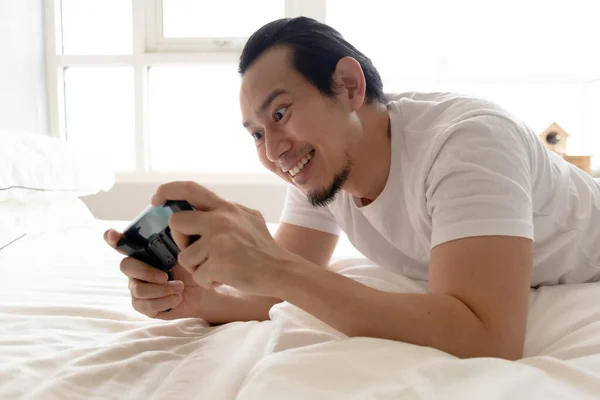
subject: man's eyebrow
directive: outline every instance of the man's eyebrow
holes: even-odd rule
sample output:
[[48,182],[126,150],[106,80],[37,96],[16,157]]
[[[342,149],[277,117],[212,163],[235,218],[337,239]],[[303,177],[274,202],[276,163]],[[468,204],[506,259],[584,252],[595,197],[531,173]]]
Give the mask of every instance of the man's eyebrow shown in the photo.
[[[270,93],[260,106],[257,111],[257,114],[262,114],[271,104],[278,96],[283,94],[287,94],[290,93],[286,90],[282,89],[275,89],[270,92]],[[246,128],[252,123],[249,121],[244,121],[242,125]]]

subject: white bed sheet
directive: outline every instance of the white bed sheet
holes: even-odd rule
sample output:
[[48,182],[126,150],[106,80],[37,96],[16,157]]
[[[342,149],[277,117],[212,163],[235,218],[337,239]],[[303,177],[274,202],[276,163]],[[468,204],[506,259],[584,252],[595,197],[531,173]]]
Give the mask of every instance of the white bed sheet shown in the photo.
[[[600,284],[562,286],[532,291],[525,359],[515,363],[487,358],[461,360],[432,349],[384,340],[361,338],[350,339],[288,303],[277,305],[271,311],[271,321],[228,324],[220,327],[208,327],[201,320],[155,321],[136,313],[131,307],[125,278],[117,268],[121,256],[104,244],[101,234],[108,227],[121,227],[123,223],[99,221],[88,225],[26,236],[0,252],[0,399],[260,399],[437,398],[460,399],[541,398],[600,399]],[[426,292],[426,284],[409,280],[361,259],[344,262],[341,273],[384,291]],[[336,252],[336,259],[356,254],[345,241]]]
[[120,255],[108,247],[102,240],[103,229],[116,224],[100,222],[94,225],[26,236],[0,252],[0,399],[195,399],[229,399],[234,397],[249,370],[262,355],[270,333],[270,322],[234,323],[211,329],[200,319],[183,319],[175,321],[156,321],[139,314],[132,309],[126,280],[119,270]]

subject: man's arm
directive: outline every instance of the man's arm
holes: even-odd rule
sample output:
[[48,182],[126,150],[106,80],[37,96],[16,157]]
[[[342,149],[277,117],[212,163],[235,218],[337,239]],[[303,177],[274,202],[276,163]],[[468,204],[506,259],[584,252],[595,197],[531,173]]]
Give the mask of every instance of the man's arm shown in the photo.
[[301,259],[291,263],[285,285],[273,290],[279,297],[296,305],[349,336],[362,336],[383,338],[436,348],[461,358],[478,357],[496,357],[514,360],[522,357],[524,343],[531,271],[533,260],[532,240],[524,238],[503,236],[489,236],[460,239],[442,244],[432,249],[430,263],[430,294],[414,294],[382,292],[330,271],[308,266]]
[[[216,289],[208,290],[202,300],[202,309],[206,311],[205,320],[212,324],[221,324],[236,321],[265,320],[269,319],[268,312],[273,305],[283,301],[279,298],[251,295],[241,292],[229,286],[223,286]],[[326,267],[329,262],[339,238],[339,236],[321,231],[285,223],[281,223],[273,237],[279,246],[297,255],[311,264]]]

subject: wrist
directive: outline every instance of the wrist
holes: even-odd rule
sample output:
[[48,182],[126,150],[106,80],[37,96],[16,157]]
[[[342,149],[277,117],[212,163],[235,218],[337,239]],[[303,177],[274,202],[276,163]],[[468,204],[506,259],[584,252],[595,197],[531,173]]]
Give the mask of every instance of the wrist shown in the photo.
[[288,301],[291,294],[295,291],[305,291],[309,280],[314,278],[315,274],[319,274],[325,269],[295,254],[290,253],[290,256],[283,260],[279,266],[280,273],[279,278],[275,280],[274,285],[270,291],[271,295],[284,301]]

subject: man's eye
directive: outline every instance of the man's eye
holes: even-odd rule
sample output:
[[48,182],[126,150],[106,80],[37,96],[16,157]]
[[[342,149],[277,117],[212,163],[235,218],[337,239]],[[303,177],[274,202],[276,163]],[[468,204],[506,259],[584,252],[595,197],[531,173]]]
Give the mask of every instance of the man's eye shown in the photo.
[[274,111],[274,118],[276,122],[278,122],[283,119],[287,110],[287,107],[282,107]]
[[255,141],[259,141],[262,137],[263,135],[262,133],[257,131],[258,132],[253,132],[252,135],[254,137]]

